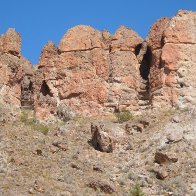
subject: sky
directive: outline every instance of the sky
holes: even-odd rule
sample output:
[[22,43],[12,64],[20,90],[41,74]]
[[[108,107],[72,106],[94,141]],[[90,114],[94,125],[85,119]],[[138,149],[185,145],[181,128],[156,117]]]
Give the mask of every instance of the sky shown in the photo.
[[40,54],[43,47],[50,39],[57,45],[67,30],[79,24],[89,25],[99,30],[107,30],[113,33],[119,26],[124,25],[136,31],[141,37],[145,38],[151,26],[154,22],[162,17],[171,17],[175,15],[178,10],[183,9],[196,11],[196,0],[12,0],[0,0],[0,35],[6,32],[8,28],[14,28],[21,34],[22,42],[22,55],[29,59],[33,64],[37,64],[39,59]]

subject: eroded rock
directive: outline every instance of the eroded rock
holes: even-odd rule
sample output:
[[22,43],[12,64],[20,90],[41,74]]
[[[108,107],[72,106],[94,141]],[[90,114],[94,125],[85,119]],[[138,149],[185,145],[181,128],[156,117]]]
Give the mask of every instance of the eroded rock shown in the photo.
[[90,179],[88,183],[87,182],[87,186],[94,189],[95,190],[100,190],[100,191],[105,193],[106,194],[111,194],[115,192],[115,188],[112,186],[114,185],[112,185],[107,182],[93,179]]
[[108,153],[112,152],[117,148],[118,148],[122,145],[127,145],[128,143],[126,135],[125,130],[121,128],[117,125],[113,123],[104,123],[98,122],[100,123],[92,123],[91,126],[91,131],[92,137],[91,141],[94,148],[102,152],[108,152]]
[[[117,111],[130,110],[136,113],[149,109],[151,105],[155,108],[163,107],[170,107],[189,108],[196,104],[196,101],[195,62],[196,45],[195,40],[195,20],[196,16],[195,12],[180,10],[174,18],[163,18],[157,21],[151,28],[145,42],[137,33],[130,29],[122,26],[112,35],[106,31],[99,31],[89,26],[81,25],[75,27],[69,30],[62,38],[58,46],[55,46],[53,42],[49,41],[43,48],[37,67],[34,69],[28,60],[22,57],[20,53],[21,47],[21,42],[20,35],[13,29],[9,29],[5,34],[0,37],[0,79],[1,96],[0,102],[13,105],[19,108],[24,103],[29,101],[35,109],[35,115],[37,119],[48,121],[55,121],[59,115],[59,106],[64,105],[69,108],[70,113],[78,114],[84,116],[100,116]],[[63,119],[62,115],[59,116]]]
[[174,163],[178,161],[178,158],[176,156],[172,155],[168,155],[160,152],[156,152],[155,155],[155,162],[160,163],[158,164],[163,164],[172,163],[173,162]]
[[[152,51],[152,57],[150,73],[150,79],[151,97],[152,103],[154,107],[163,106],[177,106],[182,108],[186,107],[190,107],[191,105],[195,105],[195,94],[193,89],[195,88],[195,79],[193,78],[195,74],[195,68],[194,70],[196,59],[194,54],[196,49],[195,40],[195,33],[193,33],[195,30],[195,20],[196,16],[195,12],[180,10],[176,16],[170,19],[166,18],[161,19],[155,23],[152,27],[148,36],[147,41]],[[189,69],[191,65],[192,69]]]

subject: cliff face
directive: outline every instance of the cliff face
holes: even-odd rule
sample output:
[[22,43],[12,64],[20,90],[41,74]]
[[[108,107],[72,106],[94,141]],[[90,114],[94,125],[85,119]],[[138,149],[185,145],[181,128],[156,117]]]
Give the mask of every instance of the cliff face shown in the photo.
[[89,26],[79,25],[69,30],[63,37],[57,47],[51,41],[46,44],[42,51],[37,67],[34,71],[31,64],[25,58],[20,55],[20,36],[12,29],[0,37],[0,67],[1,103],[13,104],[18,107],[26,105],[33,105],[35,110],[36,118],[44,120],[53,120],[58,116],[67,119],[71,116],[78,115],[90,116],[103,115],[124,109],[137,112],[146,109],[164,107],[188,107],[194,105],[196,101],[196,82],[195,78],[196,70],[195,66],[196,62],[196,13],[188,11],[179,11],[175,17],[171,18],[163,18],[156,22],[151,28],[146,41],[145,41],[133,31],[123,26],[118,29],[113,36],[105,31],[98,31]]
[[[33,68],[31,64],[28,60],[21,56],[20,52],[21,50],[21,39],[19,34],[13,29],[9,29],[5,34],[0,36],[0,96],[0,102],[1,106],[10,106],[15,108],[19,108],[21,105],[22,98],[25,93],[25,89],[21,87],[24,86],[27,80],[32,80],[33,72]],[[25,98],[28,100],[32,98],[33,97],[32,92],[29,92],[30,96]],[[27,91],[27,86],[26,89]]]
[[93,116],[98,115],[102,115],[120,108],[134,109],[134,110],[138,108],[137,97],[137,90],[139,86],[139,65],[135,53],[134,55],[135,46],[141,43],[142,39],[133,31],[124,27],[120,27],[112,37],[108,32],[100,32],[88,26],[81,25],[73,28],[66,33],[60,42],[58,47],[56,48],[52,42],[49,42],[43,49],[35,76],[35,110],[38,118],[47,118],[51,117],[58,112],[58,108],[66,107],[66,109],[77,115]]
[[195,64],[196,66],[196,58],[195,54],[196,50],[196,13],[187,11],[179,11],[176,16],[170,19],[166,18],[161,19],[153,25],[147,38],[148,44],[152,52],[152,57],[150,67],[150,91],[152,103],[155,107],[165,105],[177,106],[182,107],[187,107],[191,105],[195,105],[196,98],[195,89],[196,81],[194,78],[196,71]]

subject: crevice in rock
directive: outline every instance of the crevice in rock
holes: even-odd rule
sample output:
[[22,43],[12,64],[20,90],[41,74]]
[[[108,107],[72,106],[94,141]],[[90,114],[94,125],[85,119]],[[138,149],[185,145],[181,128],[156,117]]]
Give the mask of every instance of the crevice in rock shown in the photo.
[[140,67],[140,74],[143,79],[148,80],[149,75],[150,71],[150,66],[152,58],[152,53],[150,48],[148,47],[147,46],[147,50],[143,57]]
[[135,48],[135,55],[138,56],[142,47],[142,43],[140,44],[138,44]]
[[162,49],[165,43],[164,38],[164,36],[162,36],[161,39],[161,48],[159,49]]
[[109,66],[108,81],[109,86],[108,95],[108,102],[111,102],[109,103],[113,102],[112,96],[113,96],[112,90],[113,82],[114,82],[113,77],[113,64],[111,59],[109,56]]
[[184,84],[182,83],[180,83],[180,87],[183,88],[184,86]]
[[[59,54],[64,53],[74,52],[78,52],[79,50],[79,52],[86,51],[90,51],[95,49],[99,49],[102,47],[91,47],[93,48],[84,49],[80,49],[72,50],[62,51],[58,50],[58,52]],[[104,49],[104,48],[103,47],[103,49]]]
[[189,44],[192,45],[196,45],[196,43],[192,42],[167,42],[164,44],[171,44],[182,45],[187,44],[185,45]]
[[150,66],[152,59],[152,53],[150,47],[146,44],[148,43],[144,42],[143,43],[136,46],[135,50],[135,54],[137,57],[138,61],[140,64],[140,74],[142,78],[142,79],[147,80],[148,80],[148,78],[150,71]]
[[140,65],[139,69],[141,78],[142,79],[141,81],[140,88],[138,93],[139,105],[140,106],[145,109],[150,103],[149,97],[150,97],[149,81],[150,67],[152,59],[152,53],[150,47],[148,46],[146,41],[143,42],[143,43],[136,46],[135,50],[135,54],[137,57],[138,61]]
[[12,54],[11,55],[19,57],[19,53],[15,51],[10,51],[12,50],[8,51],[8,54]]
[[51,97],[53,97],[53,95],[50,90],[50,89],[45,80],[44,80],[41,87],[41,90],[40,90],[43,96],[47,96],[48,95]]
[[33,93],[33,82],[31,80],[33,79],[29,76],[25,76],[22,81],[21,86],[21,106],[24,107],[31,109],[32,109],[33,103],[32,97]]
[[73,93],[69,94],[66,98],[67,99],[75,98],[81,95],[83,93],[80,92],[78,93]]

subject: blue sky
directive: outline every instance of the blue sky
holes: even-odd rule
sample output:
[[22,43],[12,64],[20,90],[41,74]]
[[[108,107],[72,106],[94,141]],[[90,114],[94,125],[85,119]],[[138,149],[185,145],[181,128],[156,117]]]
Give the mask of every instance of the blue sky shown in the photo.
[[196,0],[12,0],[14,1],[6,0],[0,0],[0,34],[4,33],[10,27],[14,28],[21,33],[22,39],[22,54],[30,60],[34,64],[38,63],[39,56],[42,48],[49,40],[53,40],[57,45],[64,34],[68,29],[76,25],[81,24],[91,25],[93,27],[99,30],[108,29],[112,34],[120,25],[124,25],[133,29],[142,37],[146,37],[148,31],[151,25],[157,20],[162,17],[167,16],[169,17],[174,16],[179,9],[186,9],[196,11]]

